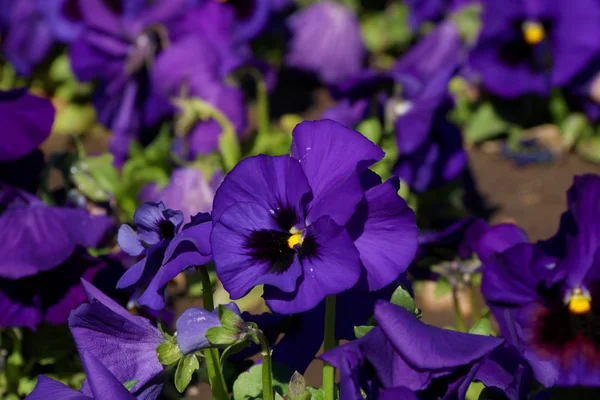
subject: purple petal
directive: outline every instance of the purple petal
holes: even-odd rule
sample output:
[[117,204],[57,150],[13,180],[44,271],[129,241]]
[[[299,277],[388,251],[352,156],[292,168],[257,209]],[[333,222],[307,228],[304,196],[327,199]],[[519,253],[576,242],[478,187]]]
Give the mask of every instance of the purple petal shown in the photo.
[[183,354],[188,354],[205,348],[210,347],[210,343],[206,337],[206,331],[210,328],[221,325],[219,319],[217,310],[210,312],[202,308],[196,307],[192,307],[185,310],[176,322],[177,334],[177,343]]
[[112,374],[102,362],[89,352],[84,351],[80,351],[79,355],[80,355],[91,391],[94,395],[94,398],[107,397],[116,400],[134,400],[137,398],[131,394],[119,380],[116,376]]
[[120,247],[123,251],[131,256],[139,256],[145,249],[141,243],[136,232],[127,224],[124,224],[119,227],[117,242],[118,241]]
[[38,375],[38,382],[31,394],[26,397],[26,400],[88,400],[93,399],[73,389],[60,382],[54,380],[43,375]]

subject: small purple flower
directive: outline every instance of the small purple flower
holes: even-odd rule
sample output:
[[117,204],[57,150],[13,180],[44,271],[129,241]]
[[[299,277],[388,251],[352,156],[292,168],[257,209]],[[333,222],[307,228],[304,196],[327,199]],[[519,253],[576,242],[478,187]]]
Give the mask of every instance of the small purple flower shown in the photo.
[[361,34],[359,22],[351,10],[342,5],[331,2],[320,2],[311,5],[291,15],[287,21],[292,36],[288,51],[285,58],[285,64],[294,67],[316,74],[325,84],[337,84],[359,72],[363,67],[366,50]]
[[[156,349],[165,340],[158,329],[148,320],[139,316],[134,316],[88,282],[82,281],[90,303],[82,304],[70,314],[69,325],[78,350],[80,354],[89,354],[95,358],[122,383],[132,380],[137,381],[130,392],[138,399],[156,399],[162,388],[162,379],[160,375],[164,369],[158,358]],[[95,392],[94,381],[89,377],[84,383],[81,391],[88,396]]]
[[397,278],[406,269],[416,250],[417,234],[413,213],[397,194],[398,185],[395,179],[383,183],[367,167],[383,157],[382,150],[360,134],[330,120],[303,122],[294,129],[290,156],[275,157],[260,155],[243,160],[226,177],[216,193],[213,208],[213,229],[211,240],[217,274],[233,300],[242,297],[256,285],[265,284],[264,297],[274,311],[282,313],[298,313],[313,308],[328,295],[340,293],[355,286],[363,273],[365,285],[372,291],[382,288]]
[[[505,1],[485,0],[482,24],[477,45],[470,54],[470,64],[480,75],[483,87],[493,93],[503,97],[512,98],[527,94],[547,95],[552,87],[566,85],[592,61],[600,52],[600,43],[590,39],[600,33],[597,22],[600,18],[600,5],[594,0],[584,0],[574,3],[567,0],[554,0],[550,1],[536,0],[517,0]],[[574,30],[580,33],[573,36]]]
[[[177,333],[176,338],[179,348],[183,354],[189,354],[212,346],[206,337],[206,332],[213,327],[221,326],[218,314],[218,308],[210,312],[200,307],[192,307],[184,311],[177,321],[176,324]],[[235,303],[231,302],[225,306],[238,315],[240,315],[240,311],[238,307]]]
[[164,306],[164,288],[170,280],[189,267],[203,265],[213,260],[209,239],[212,226],[210,214],[200,213],[191,218],[191,222],[185,225],[179,234],[178,232],[183,220],[183,213],[165,208],[163,202],[155,203],[147,202],[136,210],[134,217],[134,223],[138,229],[137,235],[129,225],[122,225],[119,231],[118,241],[123,250],[131,255],[144,257],[130,268],[126,272],[117,284],[118,289],[148,282],[147,287],[137,300],[141,304],[155,310],[161,310]]
[[141,398],[133,395],[128,391],[120,380],[95,356],[87,352],[79,352],[86,375],[88,378],[89,390],[87,394],[72,389],[62,383],[42,375],[38,376],[38,382],[32,393],[26,397],[26,400],[37,400],[60,399],[82,400],[95,399],[99,400],[109,398],[113,400],[133,400]]
[[375,318],[379,324],[364,337],[336,348],[322,355],[322,359],[340,368],[342,375],[340,386],[340,397],[346,399],[362,399],[361,390],[374,399],[412,398],[417,399],[445,399],[463,398],[470,383],[475,379],[503,391],[509,399],[521,399],[520,384],[516,381],[527,377],[527,366],[509,349],[503,347],[504,339],[445,330],[424,324],[411,313],[399,306],[381,301],[375,306]]
[[493,227],[481,238],[479,254],[484,266],[483,270],[482,293],[499,323],[503,335],[523,353],[533,367],[536,379],[546,386],[597,386],[600,372],[597,362],[600,349],[596,325],[598,318],[598,251],[600,247],[600,228],[597,223],[600,213],[598,201],[600,194],[600,178],[595,175],[576,176],[573,185],[567,193],[568,210],[562,215],[559,230],[555,236],[545,241],[530,243],[523,231],[514,225],[505,224]]

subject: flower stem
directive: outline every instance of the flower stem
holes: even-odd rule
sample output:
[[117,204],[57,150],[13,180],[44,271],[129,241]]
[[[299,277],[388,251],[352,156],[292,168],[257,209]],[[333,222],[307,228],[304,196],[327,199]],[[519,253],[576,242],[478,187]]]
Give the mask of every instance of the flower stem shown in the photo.
[[274,400],[274,393],[272,381],[272,361],[271,357],[272,351],[268,342],[268,341],[264,335],[259,329],[255,329],[254,332],[257,336],[260,342],[261,347],[262,365],[262,376],[263,396],[263,400]]
[[478,294],[478,293],[474,285],[471,284],[469,288],[471,300],[472,311],[473,317],[473,321],[475,322],[479,321],[482,317],[481,312],[481,307],[479,303]]
[[[205,350],[205,356],[209,379],[210,384],[214,399],[219,400],[228,400],[228,395],[227,388],[222,371],[219,352],[217,348],[209,348]],[[203,305],[206,310],[212,311],[214,307],[213,293],[212,286],[208,272],[204,266],[200,266],[196,268],[200,274],[202,285],[202,289]]]
[[[333,295],[326,298],[326,303],[324,337],[324,351],[326,352],[336,347],[337,343],[335,336],[336,296]],[[323,363],[323,380],[324,400],[335,400],[335,367],[325,362]]]
[[266,84],[260,71],[254,68],[251,73],[255,81],[257,98],[256,109],[258,118],[257,122],[258,128],[258,136],[262,138],[266,137],[269,133],[270,123],[268,96],[268,92]]
[[465,321],[461,311],[460,306],[458,295],[458,288],[455,286],[453,286],[452,289],[453,304],[454,308],[456,328],[462,332],[467,332]]

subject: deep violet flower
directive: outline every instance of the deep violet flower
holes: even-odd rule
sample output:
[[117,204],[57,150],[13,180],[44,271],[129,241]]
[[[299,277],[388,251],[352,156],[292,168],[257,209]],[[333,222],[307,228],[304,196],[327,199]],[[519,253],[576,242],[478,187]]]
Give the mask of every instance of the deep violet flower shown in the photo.
[[88,381],[90,389],[88,395],[70,388],[62,383],[42,375],[38,376],[38,382],[32,393],[26,397],[26,400],[46,400],[63,399],[80,400],[97,399],[99,400],[109,398],[113,400],[135,400],[136,396],[132,395],[113,373],[112,374],[100,360],[88,352],[80,352],[80,356]]
[[379,324],[363,337],[325,353],[319,357],[341,369],[340,398],[355,400],[363,399],[361,390],[371,399],[389,399],[400,398],[429,400],[434,399],[464,399],[469,384],[474,380],[479,380],[504,392],[509,399],[520,399],[522,394],[520,380],[528,376],[528,368],[511,349],[505,348],[503,339],[451,331],[427,325],[403,308],[381,300],[375,307],[375,318]]
[[137,300],[140,304],[156,310],[162,309],[164,305],[164,288],[169,281],[187,268],[205,264],[212,260],[211,249],[209,239],[212,225],[210,215],[206,213],[199,213],[179,232],[183,219],[183,213],[165,208],[163,202],[155,203],[147,202],[136,210],[134,217],[134,223],[138,230],[137,235],[129,225],[122,225],[119,230],[118,241],[122,249],[130,255],[143,257],[136,264],[129,268],[117,284],[117,288],[125,288],[137,285],[147,285],[143,293]]
[[576,176],[573,185],[567,193],[568,210],[562,214],[559,230],[555,236],[545,241],[530,243],[522,230],[515,225],[505,224],[492,227],[481,239],[480,257],[483,263],[482,293],[499,323],[503,335],[521,351],[533,367],[536,379],[546,386],[598,386],[600,370],[597,361],[600,350],[597,325],[599,308],[598,251],[600,243],[600,231],[597,222],[600,215],[598,200],[600,193],[600,177],[594,175]]
[[446,14],[458,11],[463,7],[472,3],[474,3],[478,0],[407,0],[406,2],[410,10],[409,17],[409,23],[412,29],[418,29],[423,23],[428,22],[438,23]]
[[599,34],[597,22],[600,18],[600,4],[593,0],[584,0],[576,2],[565,0],[525,0],[505,1],[485,0],[481,30],[477,45],[470,54],[470,65],[479,73],[483,87],[496,95],[511,98],[526,94],[534,94],[547,95],[552,87],[566,85],[600,53],[600,43],[591,39]]
[[340,293],[355,286],[363,274],[365,286],[373,291],[382,288],[397,278],[406,269],[416,250],[417,234],[413,213],[397,194],[398,183],[395,178],[381,184],[380,178],[366,168],[384,156],[382,150],[360,134],[330,120],[302,122],[294,130],[290,156],[255,156],[241,161],[226,177],[216,193],[213,208],[213,229],[211,240],[216,272],[232,299],[241,298],[256,285],[265,284],[263,297],[274,311],[282,313],[296,313],[309,310],[321,302],[327,295]]
[[[140,316],[133,315],[88,282],[83,281],[83,285],[87,294],[89,303],[82,304],[72,312],[69,318],[69,325],[78,350],[80,354],[89,354],[97,359],[122,384],[127,381],[136,380],[136,384],[132,387],[131,392],[137,399],[156,399],[162,388],[162,380],[160,376],[164,368],[158,359],[156,348],[165,340],[158,329],[148,320]],[[95,392],[94,381],[88,377],[84,384],[81,391],[88,396]]]
[[144,189],[143,201],[159,201],[164,203],[166,207],[182,211],[184,218],[184,222],[190,222],[192,216],[200,212],[205,213],[211,211],[215,192],[223,179],[223,176],[220,171],[216,171],[210,181],[206,180],[201,170],[193,167],[185,167],[176,169],[172,173],[169,182],[164,188],[158,189],[155,184]]
[[154,3],[148,6],[143,2],[123,2],[121,9],[113,9],[101,0],[89,0],[78,3],[83,17],[84,27],[79,38],[70,46],[69,53],[73,70],[78,79],[83,81],[98,80],[100,84],[95,97],[99,120],[114,132],[110,147],[117,163],[122,163],[128,154],[130,142],[139,135],[143,127],[157,122],[169,109],[169,105],[160,97],[153,96],[149,81],[148,70],[156,56],[169,40],[168,24],[178,17],[185,10],[186,0],[177,0]]
[[362,38],[358,19],[351,10],[342,5],[331,2],[318,2],[300,10],[288,17],[287,24],[292,36],[288,51],[285,57],[285,64],[294,67],[316,74],[320,80],[327,84],[334,84],[339,83],[357,73],[363,68],[364,58],[366,54],[366,49]]

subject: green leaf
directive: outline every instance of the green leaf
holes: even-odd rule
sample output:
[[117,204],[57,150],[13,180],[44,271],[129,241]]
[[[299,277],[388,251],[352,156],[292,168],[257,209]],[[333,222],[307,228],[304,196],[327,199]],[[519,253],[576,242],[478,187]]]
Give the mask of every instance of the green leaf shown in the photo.
[[159,134],[155,138],[143,151],[144,152],[144,156],[147,162],[154,165],[161,164],[168,161],[171,149],[171,141],[170,128],[169,124],[165,123],[160,127]]
[[70,136],[80,135],[89,131],[96,121],[96,112],[94,107],[90,104],[79,104],[71,103],[60,108],[56,114],[52,129],[52,132],[63,135],[72,135]]
[[435,298],[439,298],[445,295],[451,291],[451,286],[448,280],[447,280],[443,278],[439,278],[436,283],[435,292]]
[[222,365],[226,359],[227,360],[231,355],[238,353],[248,347],[251,343],[246,340],[242,341],[240,341],[231,345],[225,349],[221,355],[220,360]]
[[588,161],[596,163],[600,163],[600,137],[595,136],[583,139],[578,142],[576,148],[577,153],[583,158]]
[[175,385],[177,389],[180,393],[183,393],[189,384],[191,380],[193,373],[200,368],[198,357],[194,354],[189,354],[179,359],[179,360],[175,374]]
[[361,326],[354,326],[354,333],[356,338],[358,339],[366,335],[369,331],[375,327],[373,326],[368,325],[365,325]]
[[451,15],[451,18],[457,26],[461,36],[465,42],[471,44],[475,42],[478,36],[481,24],[480,17],[482,10],[481,4],[474,4],[466,7],[461,7],[459,11]]
[[593,134],[593,129],[587,117],[582,113],[571,113],[565,118],[560,127],[562,140],[564,144],[568,149],[572,148],[579,139],[592,136]]
[[469,331],[469,333],[479,335],[487,336],[491,335],[492,331],[492,329],[490,321],[486,318],[482,318],[473,325]]
[[139,382],[139,380],[138,380],[132,379],[134,380],[129,380],[123,383],[124,387],[129,391],[135,386],[135,384]]
[[371,141],[377,145],[381,139],[382,135],[382,127],[380,122],[378,118],[369,118],[361,122],[358,126],[356,130],[360,132]]
[[305,379],[302,374],[297,371],[295,371],[290,380],[288,387],[288,396],[289,400],[299,400],[304,393],[308,393],[310,399],[310,394],[311,393],[307,392]]
[[237,136],[233,130],[224,130],[219,138],[219,150],[221,154],[223,159],[223,163],[226,171],[230,171],[237,163],[242,157],[241,154],[241,148]]
[[[254,365],[246,372],[239,375],[233,385],[233,400],[250,400],[261,399],[263,398],[262,389],[262,365]],[[288,383],[292,374],[290,370],[287,366],[280,364],[273,364],[273,387],[276,392],[283,395],[283,394],[288,392]]]
[[71,178],[80,192],[93,201],[107,201],[110,195],[115,194],[119,180],[119,176],[117,171],[112,164],[113,162],[113,156],[109,152],[102,155],[93,157],[85,157],[74,164],[70,170],[71,174]]
[[157,355],[160,363],[164,365],[170,365],[176,362],[181,359],[183,355],[177,344],[175,339],[171,340],[168,340],[163,343],[157,347]]
[[510,124],[502,119],[497,113],[491,103],[483,103],[473,114],[471,119],[465,129],[465,137],[468,142],[477,143],[494,137],[507,131],[510,125]]
[[208,329],[205,336],[209,341],[212,344],[216,346],[229,346],[234,344],[239,341],[239,334],[238,330],[234,330],[226,328],[221,326],[217,326]]
[[324,400],[325,397],[324,392],[322,389],[312,388],[314,387],[308,387],[308,390],[311,394],[311,400]]
[[394,292],[390,300],[391,303],[398,305],[404,308],[414,314],[416,313],[417,308],[416,308],[414,300],[408,291],[401,286],[399,286]]

